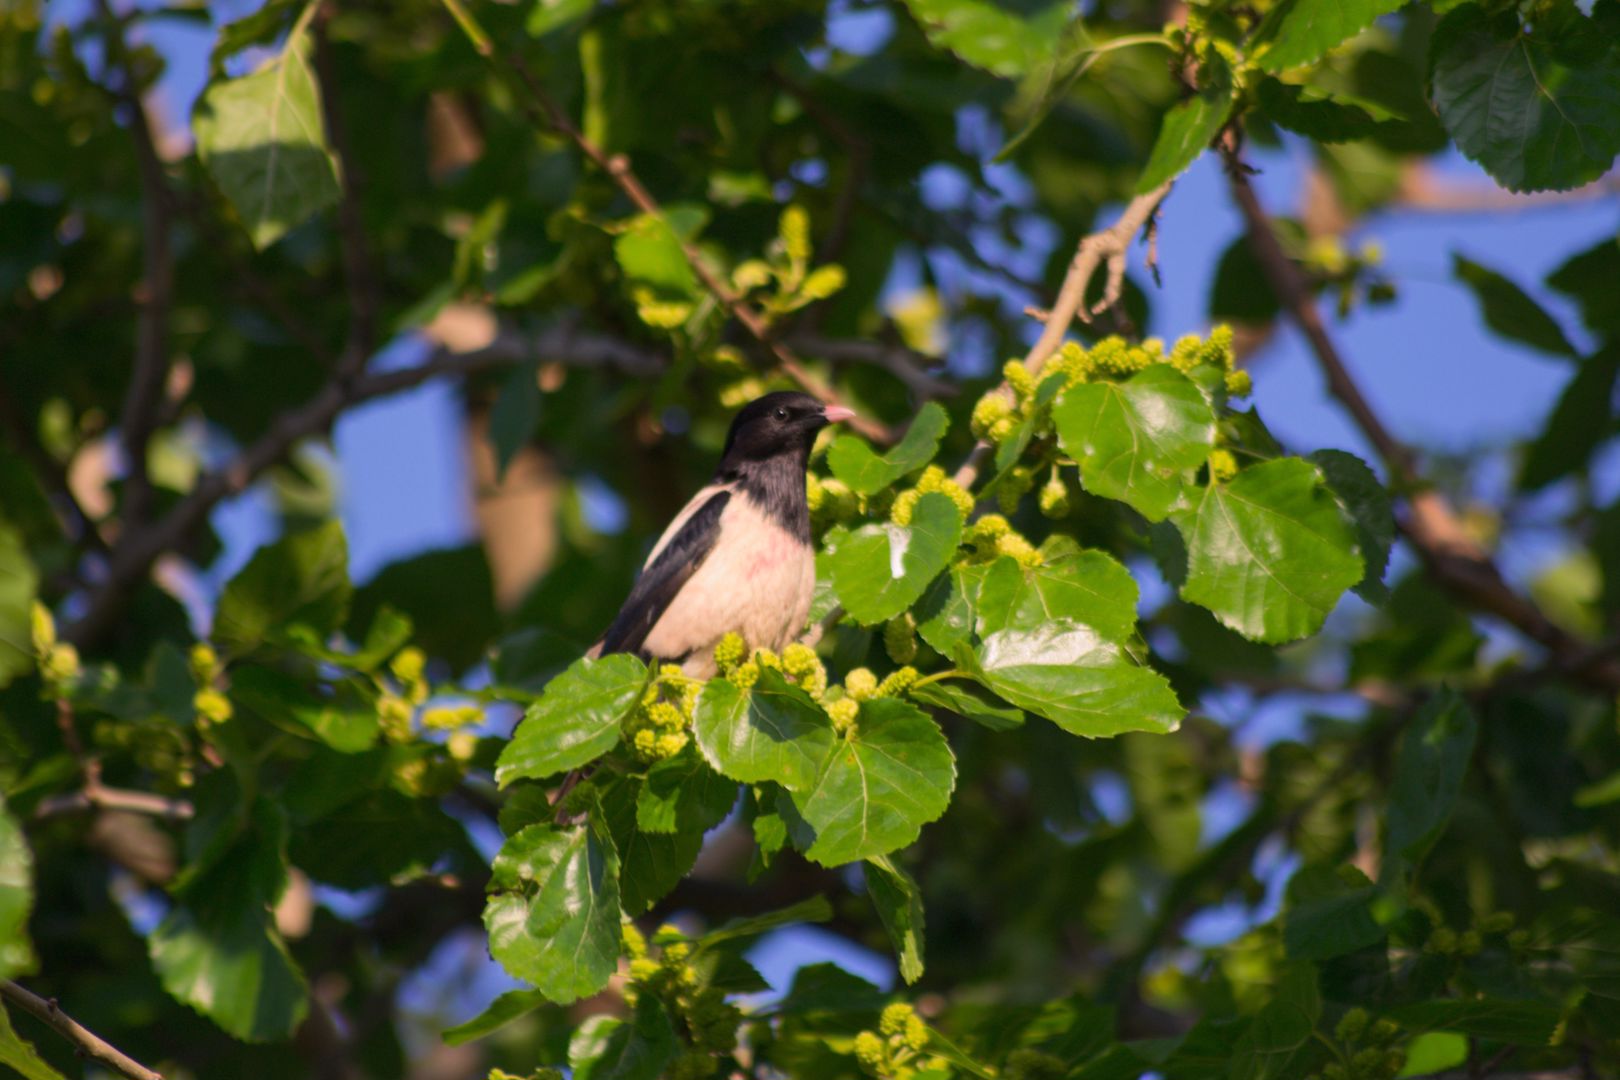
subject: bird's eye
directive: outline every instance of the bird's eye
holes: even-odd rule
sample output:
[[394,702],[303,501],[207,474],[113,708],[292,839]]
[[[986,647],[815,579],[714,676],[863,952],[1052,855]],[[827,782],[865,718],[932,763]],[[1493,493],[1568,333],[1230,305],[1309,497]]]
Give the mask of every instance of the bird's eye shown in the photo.
[[788,410],[784,407],[777,407],[774,411],[774,417],[780,421],[786,421],[789,416]]

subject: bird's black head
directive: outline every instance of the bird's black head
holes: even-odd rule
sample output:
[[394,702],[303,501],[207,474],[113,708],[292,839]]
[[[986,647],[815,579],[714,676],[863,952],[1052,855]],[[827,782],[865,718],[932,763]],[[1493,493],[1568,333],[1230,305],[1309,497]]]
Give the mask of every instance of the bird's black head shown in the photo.
[[805,460],[818,432],[828,424],[849,418],[854,413],[840,406],[825,406],[809,395],[797,392],[775,392],[763,396],[746,405],[734,418],[727,437],[721,469],[779,458]]

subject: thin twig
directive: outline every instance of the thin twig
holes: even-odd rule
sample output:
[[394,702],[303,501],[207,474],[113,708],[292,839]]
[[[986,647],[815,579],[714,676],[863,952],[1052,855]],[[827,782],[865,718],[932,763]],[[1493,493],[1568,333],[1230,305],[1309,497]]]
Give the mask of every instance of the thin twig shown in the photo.
[[53,1028],[74,1044],[78,1053],[132,1080],[164,1080],[161,1074],[139,1063],[74,1020],[61,1010],[56,1000],[41,998],[12,980],[2,980],[0,984],[0,996],[33,1015]]
[[897,342],[826,338],[807,334],[795,334],[789,339],[794,348],[808,355],[821,358],[833,363],[862,363],[886,369],[908,387],[918,398],[925,400],[957,396],[961,389],[955,383],[928,374],[925,368],[938,362]]
[[[1173,182],[1167,181],[1156,188],[1133,198],[1115,223],[1110,227],[1087,235],[1080,240],[1056,299],[1050,308],[1041,334],[1024,359],[1025,367],[1034,375],[1059,348],[1076,317],[1086,321],[1117,303],[1122,293],[1129,243],[1154,219]],[[966,489],[972,486],[992,450],[991,444],[981,439],[953,478]],[[1099,269],[1106,269],[1103,297],[1083,315],[1085,296],[1091,281]]]
[[[626,155],[609,153],[587,138],[540,82],[521,55],[511,51],[503,61],[528,92],[522,106],[533,121],[564,136],[609,178],[642,214],[667,221],[661,207],[633,170]],[[771,354],[780,369],[806,392],[829,405],[844,405],[840,396],[806,367],[798,355],[772,333],[769,322],[719,276],[695,244],[672,229],[685,259],[706,290]],[[497,71],[501,70],[493,42],[460,0],[441,0],[472,45]],[[893,442],[894,434],[884,424],[857,415],[849,424],[865,436],[880,442]]]
[[319,86],[327,137],[338,161],[341,197],[338,206],[339,240],[349,304],[349,332],[339,364],[340,377],[351,380],[362,372],[370,356],[376,351],[380,321],[381,291],[361,213],[363,179],[351,149],[326,30],[334,7],[329,2],[321,4],[313,28],[315,71]]
[[145,519],[152,493],[146,462],[147,448],[159,417],[168,371],[168,321],[173,289],[173,263],[169,237],[172,202],[154,137],[123,36],[123,24],[112,10],[110,0],[98,0],[99,11],[107,26],[108,58],[119,73],[120,85],[112,92],[128,111],[142,193],[143,235],[143,274],[139,289],[139,316],[133,368],[121,410],[119,424],[126,471],[122,516],[127,526]]
[[1611,659],[1587,657],[1587,645],[1551,621],[1533,601],[1513,590],[1490,557],[1467,533],[1449,501],[1420,476],[1413,451],[1389,431],[1354,379],[1327,330],[1299,267],[1288,257],[1249,180],[1236,134],[1228,132],[1221,142],[1231,192],[1244,217],[1251,248],[1277,298],[1302,331],[1324,375],[1331,394],[1339,400],[1387,467],[1393,489],[1407,504],[1399,527],[1416,549],[1432,576],[1463,603],[1508,622],[1568,665],[1569,674],[1610,694],[1620,689],[1620,666]]
[[194,807],[189,801],[171,798],[151,793],[106,786],[98,782],[93,786],[87,786],[79,790],[43,799],[36,807],[33,815],[36,820],[87,812],[92,809],[125,811],[175,822],[191,820],[195,814]]

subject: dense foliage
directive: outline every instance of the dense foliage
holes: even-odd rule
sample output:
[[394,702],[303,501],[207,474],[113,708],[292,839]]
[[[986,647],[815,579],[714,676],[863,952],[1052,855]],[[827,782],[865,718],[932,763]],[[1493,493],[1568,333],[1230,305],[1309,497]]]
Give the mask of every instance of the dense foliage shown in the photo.
[[[0,12],[0,991],[0,1065],[33,1080],[79,1074],[73,1044],[128,1075],[191,1076],[805,1077],[1382,1078],[1449,1071],[1594,1077],[1620,1071],[1620,503],[1601,503],[1620,357],[1620,240],[1597,236],[1546,281],[1581,317],[1562,321],[1509,275],[1459,257],[1453,269],[1495,334],[1567,364],[1570,383],[1540,436],[1487,457],[1516,463],[1501,503],[1457,508],[1473,487],[1467,463],[1426,461],[1382,425],[1317,309],[1389,302],[1400,281],[1340,238],[1359,217],[1401,201],[1425,159],[1455,148],[1510,191],[1572,190],[1605,176],[1620,153],[1620,2],[1282,0],[1076,4],[1068,0],[267,1],[229,24],[184,1],[53,15],[25,0]],[[765,389],[793,385],[860,409],[857,432],[826,436],[811,463],[819,591],[804,641],[775,655],[726,639],[707,683],[625,654],[585,661],[655,534],[708,473],[732,411]],[[462,385],[482,543],[422,554],[354,582],[329,459],[313,449],[348,408],[437,378]],[[1147,339],[1153,293],[1122,261],[1205,150],[1219,154],[1247,229],[1221,260],[1206,324]],[[1252,407],[1248,355],[1292,319],[1378,459],[1282,447]],[[832,962],[808,965],[770,995],[750,950],[783,927],[809,923],[891,958],[902,980],[888,992]],[[172,22],[211,33],[210,77],[184,138],[141,106],[166,61],[147,33]],[[1248,179],[1247,151],[1284,142],[1309,157],[1331,210],[1298,222],[1267,217]],[[1531,585],[1506,579],[1493,559],[1526,497],[1552,490],[1562,560]],[[252,489],[276,506],[278,532],[221,586],[214,510]],[[466,1021],[467,987],[420,988],[483,947],[520,984]],[[1296,723],[1259,747],[1237,728],[1278,694]],[[1063,237],[1039,281],[1010,270],[1041,229]],[[498,495],[530,508],[516,519],[481,509]]]

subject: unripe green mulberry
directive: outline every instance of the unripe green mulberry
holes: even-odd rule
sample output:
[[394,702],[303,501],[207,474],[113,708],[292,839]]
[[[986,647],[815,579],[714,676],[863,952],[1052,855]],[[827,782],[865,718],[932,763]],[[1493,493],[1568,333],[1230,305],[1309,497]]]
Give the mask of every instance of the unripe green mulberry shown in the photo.
[[456,706],[439,706],[423,710],[421,716],[422,726],[427,729],[450,731],[476,724],[482,720],[482,711],[475,705],[458,705]]
[[1370,1018],[1365,1008],[1355,1007],[1346,1012],[1334,1029],[1335,1038],[1344,1043],[1358,1043],[1367,1029]]
[[878,685],[878,681],[873,672],[866,668],[862,667],[850,671],[846,676],[844,682],[845,689],[852,698],[857,701],[868,700],[876,695]]
[[1038,503],[1041,513],[1048,518],[1056,520],[1067,517],[1071,509],[1069,490],[1055,466],[1048,480],[1042,487],[1038,496]]
[[887,1067],[888,1053],[883,1041],[874,1031],[862,1031],[856,1036],[853,1046],[855,1056],[862,1067],[874,1075],[880,1075]]
[[749,691],[757,682],[760,674],[761,668],[757,662],[751,660],[737,666],[729,675],[729,680],[740,689]]
[[57,639],[53,616],[48,607],[36,600],[31,604],[30,613],[31,639],[36,656],[45,657],[56,643]]
[[895,1002],[886,1006],[880,1015],[878,1031],[885,1036],[893,1036],[902,1034],[905,1030],[907,1021],[915,1014],[912,1006],[902,1002]]
[[856,722],[859,712],[859,703],[853,696],[846,696],[830,702],[825,705],[826,710],[831,720],[835,732],[842,734],[846,733]]
[[1199,362],[1228,370],[1232,370],[1235,360],[1233,348],[1234,342],[1234,330],[1229,324],[1221,324],[1211,329],[1202,347]]
[[1490,914],[1479,920],[1478,927],[1481,932],[1487,934],[1502,933],[1512,929],[1515,923],[1515,917],[1511,912],[1499,911]]
[[1447,927],[1439,927],[1431,934],[1425,945],[1425,951],[1446,955],[1454,954],[1458,948],[1458,940],[1455,931]]
[[1213,482],[1223,482],[1229,480],[1237,474],[1238,470],[1236,459],[1230,451],[1223,449],[1216,449],[1211,452],[1208,461],[1210,476]]
[[1475,956],[1482,950],[1483,944],[1482,937],[1478,931],[1470,929],[1458,936],[1458,952],[1465,957]]
[[1044,560],[1039,551],[1022,535],[1015,533],[1010,533],[997,539],[995,549],[998,555],[1010,556],[1027,569],[1043,565]]
[[[211,687],[204,687],[195,692],[193,699],[193,708],[200,718],[210,723],[224,723],[233,717],[233,707],[226,695]],[[408,727],[408,714],[406,722]]]
[[192,646],[188,659],[188,665],[193,678],[199,685],[211,684],[219,673],[219,659],[214,649],[207,642],[198,642]]
[[1226,372],[1224,378],[1224,386],[1228,394],[1233,397],[1247,397],[1252,391],[1252,380],[1248,371],[1243,369],[1236,369]]
[[422,650],[413,646],[407,646],[396,654],[390,662],[390,670],[402,684],[410,684],[421,680],[425,670],[426,658]]
[[404,743],[410,741],[412,734],[412,709],[409,703],[399,696],[390,693],[386,693],[379,698],[377,706],[380,730],[386,740],[395,743]]
[[1034,485],[1033,471],[1028,466],[1018,465],[1010,469],[996,486],[996,492],[998,507],[1004,515],[1015,514],[1023,497]]
[[908,666],[903,666],[891,673],[879,684],[875,697],[893,697],[905,693],[919,679],[919,674],[915,668]]
[[65,642],[57,642],[48,649],[41,662],[41,674],[47,682],[57,686],[77,678],[81,671],[80,658],[75,646]]
[[975,404],[970,421],[970,426],[974,435],[982,439],[991,439],[995,426],[1005,420],[1010,420],[1013,412],[1013,402],[1005,389],[998,387],[988,392]]
[[906,612],[886,622],[884,629],[884,643],[886,652],[895,663],[908,664],[915,659],[918,651],[915,619],[910,612]]
[[625,953],[633,959],[645,957],[647,953],[647,945],[645,937],[634,923],[626,922],[621,925],[621,940]]
[[1022,361],[1016,359],[1007,361],[1002,370],[1004,379],[1020,400],[1027,399],[1034,393],[1036,386],[1035,378]]
[[910,526],[915,509],[923,494],[920,490],[910,489],[899,493],[895,498],[890,510],[890,520],[896,524],[904,526]]
[[806,472],[806,495],[807,507],[812,514],[820,512],[826,504],[826,493],[815,473]]
[[807,212],[801,207],[795,204],[784,208],[779,221],[779,232],[784,252],[791,261],[800,264],[807,263],[811,255],[810,222]]
[[1068,1071],[1067,1063],[1054,1055],[1031,1048],[1021,1048],[1015,1050],[1008,1056],[1003,1075],[1008,1080],[1060,1080]]
[[1184,373],[1189,372],[1200,363],[1203,342],[1197,335],[1189,334],[1178,338],[1172,348],[1168,362],[1179,371]]
[[713,656],[718,668],[723,675],[729,674],[743,661],[747,654],[746,644],[741,636],[735,632],[728,632],[721,637],[714,649]]
[[971,514],[974,506],[974,499],[970,493],[946,474],[942,468],[936,465],[930,465],[923,472],[917,482],[915,489],[918,494],[938,493],[943,494],[950,498],[964,518]]
[[1395,1039],[1400,1034],[1400,1026],[1394,1021],[1383,1017],[1370,1026],[1368,1033],[1368,1041],[1378,1045],[1384,1045]]

